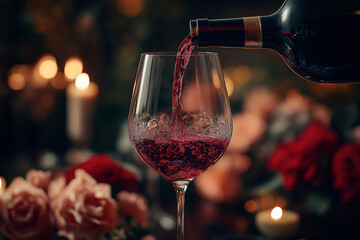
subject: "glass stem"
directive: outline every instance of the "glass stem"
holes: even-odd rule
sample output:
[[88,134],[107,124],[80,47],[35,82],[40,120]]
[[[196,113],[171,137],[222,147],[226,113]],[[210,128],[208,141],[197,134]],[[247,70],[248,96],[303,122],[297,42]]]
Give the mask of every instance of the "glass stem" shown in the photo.
[[190,181],[191,180],[180,180],[178,181],[172,181],[172,183],[175,188],[177,200],[177,240],[183,240],[184,238],[184,208],[185,196],[186,190]]

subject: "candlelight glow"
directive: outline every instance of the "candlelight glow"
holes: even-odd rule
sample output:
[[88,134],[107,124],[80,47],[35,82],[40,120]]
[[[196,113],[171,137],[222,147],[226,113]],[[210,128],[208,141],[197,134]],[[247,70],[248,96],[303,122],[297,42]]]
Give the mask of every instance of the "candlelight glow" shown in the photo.
[[276,198],[274,202],[274,205],[279,207],[283,209],[286,208],[287,204],[287,200],[285,198],[279,197],[280,198]]
[[90,83],[89,75],[85,73],[82,73],[78,75],[75,81],[75,86],[79,89],[83,90],[87,89]]
[[10,72],[10,74],[17,73],[18,73],[24,76],[27,81],[29,79],[31,75],[33,70],[33,66],[29,65],[16,65],[14,66],[13,66]]
[[257,205],[256,201],[252,200],[248,200],[247,202],[246,200],[245,207],[246,211],[251,213],[256,211],[257,209]]
[[123,14],[128,17],[135,17],[139,15],[143,10],[145,6],[145,1],[143,0],[117,0],[117,6],[119,11]]
[[8,85],[10,89],[15,90],[20,90],[24,88],[26,80],[24,76],[25,75],[23,75],[19,73],[14,73],[10,75],[8,79]]
[[231,96],[234,90],[234,84],[232,80],[228,77],[225,77],[225,83],[227,91],[229,97]]
[[36,64],[33,69],[32,74],[32,78],[30,79],[30,83],[33,87],[37,88],[41,88],[46,86],[48,84],[49,80],[41,76],[39,69],[39,64]]
[[67,79],[71,80],[75,80],[78,75],[83,71],[83,63],[81,59],[76,57],[72,57],[68,59],[67,59],[66,63],[65,61],[64,73]]
[[282,217],[282,209],[279,207],[274,207],[272,211],[271,212],[271,218],[276,221],[281,219]]
[[212,71],[213,83],[216,89],[219,89],[220,87],[220,79],[216,71],[214,70]]
[[42,57],[39,62],[39,70],[40,76],[46,79],[50,79],[56,76],[58,69],[58,68],[55,57],[54,57],[51,55],[46,55]]
[[6,182],[4,178],[0,176],[0,194],[5,190],[6,186]]
[[230,75],[237,86],[242,86],[248,82],[250,81],[253,76],[253,72],[251,68],[249,66],[245,65],[241,65],[232,70]]

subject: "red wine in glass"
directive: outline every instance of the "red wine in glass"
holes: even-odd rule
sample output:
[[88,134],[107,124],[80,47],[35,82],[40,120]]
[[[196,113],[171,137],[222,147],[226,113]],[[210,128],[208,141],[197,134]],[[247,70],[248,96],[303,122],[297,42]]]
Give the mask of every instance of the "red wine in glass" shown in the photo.
[[213,165],[216,161],[224,152],[229,143],[229,139],[218,137],[205,137],[183,135],[177,138],[168,138],[160,136],[154,139],[140,139],[132,140],[138,153],[147,164],[162,175],[169,180],[187,180],[192,179],[199,175]]

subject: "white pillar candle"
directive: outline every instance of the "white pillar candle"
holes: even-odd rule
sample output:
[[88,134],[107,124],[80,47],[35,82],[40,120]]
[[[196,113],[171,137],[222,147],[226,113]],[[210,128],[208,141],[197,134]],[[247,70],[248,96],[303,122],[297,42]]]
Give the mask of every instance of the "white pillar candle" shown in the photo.
[[76,78],[75,83],[69,85],[66,92],[67,96],[67,129],[69,137],[76,145],[81,146],[85,146],[89,144],[91,139],[92,131],[92,125],[95,105],[98,94],[98,87],[96,83],[90,82],[89,77],[86,73],[82,73]]
[[270,210],[265,210],[258,213],[255,217],[255,223],[260,232],[268,236],[278,238],[283,238],[290,237],[296,234],[300,222],[300,218],[299,214],[293,211],[287,210],[283,210],[279,207],[275,207],[274,209]]

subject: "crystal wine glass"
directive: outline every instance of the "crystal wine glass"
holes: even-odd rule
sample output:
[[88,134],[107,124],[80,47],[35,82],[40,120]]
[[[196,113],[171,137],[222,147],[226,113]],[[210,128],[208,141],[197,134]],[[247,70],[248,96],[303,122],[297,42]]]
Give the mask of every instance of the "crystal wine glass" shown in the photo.
[[186,69],[182,71],[183,77],[174,81],[174,69],[179,54],[165,52],[167,53],[143,53],[141,56],[133,92],[128,121],[129,136],[133,146],[142,160],[164,177],[170,181],[175,188],[178,206],[177,217],[177,240],[183,240],[184,234],[184,206],[185,194],[188,184],[196,177],[212,166],[221,156],[225,151],[231,138],[232,128],[231,111],[219,59],[217,54],[209,52],[204,53],[200,52],[191,55]]

